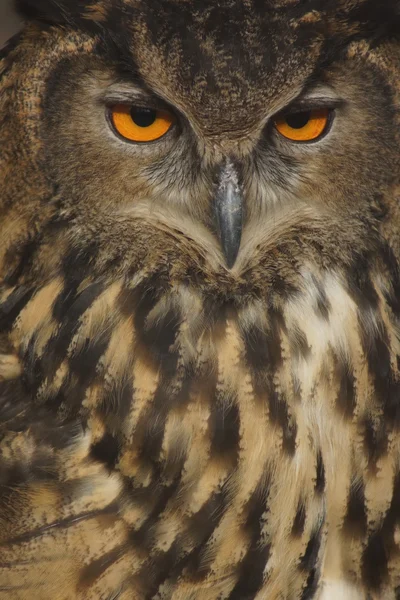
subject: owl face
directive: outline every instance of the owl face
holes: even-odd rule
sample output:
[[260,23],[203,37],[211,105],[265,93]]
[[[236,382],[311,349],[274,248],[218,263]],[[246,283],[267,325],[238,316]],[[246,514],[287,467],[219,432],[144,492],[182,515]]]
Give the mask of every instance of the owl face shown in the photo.
[[[363,45],[351,43],[351,31],[343,32],[339,46],[336,12],[309,12],[290,2],[269,4],[262,8],[249,3],[196,4],[164,1],[157,3],[126,2],[119,11],[113,3],[105,2],[70,10],[71,29],[53,27],[37,35],[34,51],[27,38],[24,51],[35,54],[29,59],[37,64],[46,55],[46,73],[37,75],[35,95],[39,88],[43,114],[32,133],[32,162],[39,161],[57,192],[57,211],[68,222],[65,246],[99,248],[95,261],[100,271],[109,273],[111,264],[119,271],[155,252],[157,268],[164,269],[182,252],[192,257],[181,276],[206,270],[218,286],[241,277],[254,282],[261,264],[264,272],[277,272],[276,248],[291,247],[290,253],[318,263],[348,267],[372,240],[382,210],[381,200],[395,182],[397,141],[392,92]],[[32,117],[26,104],[27,83],[22,72],[14,103],[12,128],[23,131]],[[293,259],[284,267],[286,253],[278,252],[282,268],[293,267]],[[25,105],[21,109],[18,98],[23,89]]]

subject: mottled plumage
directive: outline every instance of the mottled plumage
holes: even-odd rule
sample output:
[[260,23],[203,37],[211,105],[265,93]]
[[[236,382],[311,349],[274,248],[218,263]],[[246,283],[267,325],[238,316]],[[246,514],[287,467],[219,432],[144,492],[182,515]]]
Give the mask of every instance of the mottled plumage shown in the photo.
[[[398,1],[356,0],[97,0],[20,0],[19,8],[30,22],[2,53],[0,73],[0,600],[394,600],[400,597],[400,278],[399,148],[400,8]],[[121,101],[165,107],[176,115],[176,125],[159,141],[146,144],[127,143],[116,136],[107,119],[107,107]],[[235,171],[243,199],[243,235],[232,269],[227,266],[213,212],[219,170]],[[336,119],[323,139],[306,145],[285,140],[273,126],[273,115],[306,101],[331,103]]]

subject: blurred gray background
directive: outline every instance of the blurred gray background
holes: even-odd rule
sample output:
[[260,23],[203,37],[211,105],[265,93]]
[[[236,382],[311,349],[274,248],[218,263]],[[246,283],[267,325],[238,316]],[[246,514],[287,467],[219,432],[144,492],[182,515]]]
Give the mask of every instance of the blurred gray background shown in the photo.
[[2,47],[9,37],[11,37],[18,29],[20,25],[19,21],[17,17],[12,9],[12,0],[0,0],[0,47]]

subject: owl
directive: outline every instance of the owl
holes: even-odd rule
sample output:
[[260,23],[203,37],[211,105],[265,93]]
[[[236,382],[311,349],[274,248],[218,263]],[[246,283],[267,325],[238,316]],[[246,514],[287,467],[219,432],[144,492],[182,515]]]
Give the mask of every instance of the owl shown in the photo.
[[397,600],[400,596],[400,4],[395,0],[106,0],[19,0],[17,7],[27,26],[1,51],[0,72],[0,600]]

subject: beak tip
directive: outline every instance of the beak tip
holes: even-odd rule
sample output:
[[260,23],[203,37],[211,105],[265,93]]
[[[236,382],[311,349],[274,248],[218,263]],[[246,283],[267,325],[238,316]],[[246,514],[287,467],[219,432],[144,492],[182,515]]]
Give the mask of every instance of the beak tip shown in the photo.
[[224,254],[226,265],[229,270],[232,269],[236,262],[238,254],[239,248],[233,248],[230,250],[228,250],[224,252]]

